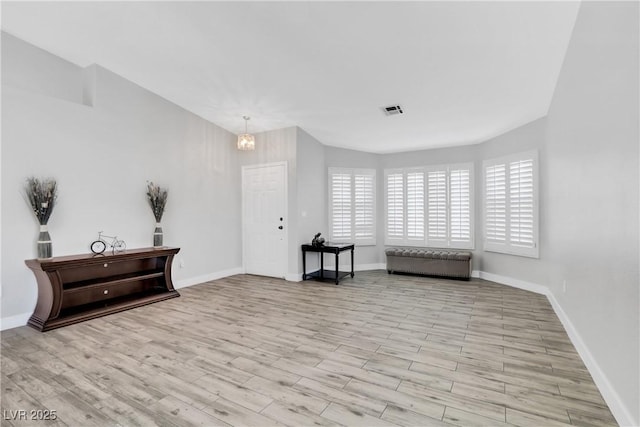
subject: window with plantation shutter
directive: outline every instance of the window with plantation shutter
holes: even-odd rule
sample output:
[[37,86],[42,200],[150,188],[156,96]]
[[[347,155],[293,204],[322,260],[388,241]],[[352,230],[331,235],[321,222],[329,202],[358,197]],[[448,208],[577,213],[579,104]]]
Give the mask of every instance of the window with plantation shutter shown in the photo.
[[509,240],[513,245],[530,248],[535,246],[534,236],[533,221],[534,196],[533,191],[533,159],[521,160],[510,163],[509,168],[510,183],[509,188],[509,204],[510,208],[509,229]]
[[533,257],[539,256],[538,233],[537,153],[529,152],[511,156],[490,160],[484,162],[484,250]]
[[329,182],[329,221],[330,235],[329,240],[335,242],[348,242],[364,245],[375,244],[376,234],[375,207],[375,170],[367,169],[351,169],[329,168],[328,172]]
[[469,249],[473,248],[473,196],[472,192],[473,164],[431,166],[427,167],[385,171],[386,225],[386,245],[397,244],[419,246],[462,248]]
[[406,234],[407,240],[420,242],[424,241],[425,235],[424,197],[425,190],[424,179],[425,174],[421,171],[407,172],[407,175],[407,227]]
[[387,241],[392,242],[398,242],[402,243],[404,239],[404,178],[403,172],[385,173],[386,181],[385,185],[386,205],[386,231]]
[[447,188],[446,175],[446,170],[428,171],[427,198],[427,209],[428,213],[427,218],[427,231],[428,229],[427,240],[429,245],[445,245],[447,238]]
[[467,249],[473,249],[473,201],[472,186],[473,164],[467,162],[466,164],[431,166],[426,168],[427,172],[427,242],[427,246]]
[[354,201],[355,205],[354,214],[355,241],[372,241],[375,237],[375,223],[374,219],[375,211],[374,191],[375,183],[375,175],[371,174],[356,174],[353,175],[354,183]]
[[506,168],[504,163],[485,167],[485,239],[487,242],[506,243],[506,217],[507,213],[506,204]]
[[331,240],[338,241],[351,238],[352,233],[351,223],[352,225],[352,207],[351,184],[351,175],[347,173],[335,173],[330,175],[331,199],[330,205],[332,210],[330,217],[332,221],[331,232]]
[[449,204],[450,236],[451,242],[460,242],[465,243],[471,241],[471,190],[470,186],[471,178],[469,169],[452,169],[449,173],[450,178],[449,199]]

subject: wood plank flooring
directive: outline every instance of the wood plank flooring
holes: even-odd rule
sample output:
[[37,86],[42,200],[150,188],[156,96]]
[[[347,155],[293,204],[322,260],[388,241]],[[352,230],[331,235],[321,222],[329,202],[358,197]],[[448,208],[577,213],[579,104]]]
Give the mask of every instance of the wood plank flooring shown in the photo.
[[[615,420],[545,297],[482,280],[467,282],[388,274],[383,271],[360,272],[338,285],[315,282],[294,283],[250,275],[234,276],[180,290],[182,297],[43,333],[24,326],[1,334],[2,425],[122,426],[229,426],[503,426],[617,425]],[[58,419],[46,421],[14,419],[20,409],[31,419],[31,410],[54,410]]]

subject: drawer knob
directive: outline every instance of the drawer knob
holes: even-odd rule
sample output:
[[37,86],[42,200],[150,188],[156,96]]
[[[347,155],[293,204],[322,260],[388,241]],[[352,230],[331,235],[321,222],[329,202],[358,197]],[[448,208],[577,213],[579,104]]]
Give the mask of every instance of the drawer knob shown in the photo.
[[105,268],[109,266],[108,265],[107,263],[103,263],[105,264],[103,265]]
[[105,290],[104,289],[103,294],[107,295],[109,292],[109,290]]

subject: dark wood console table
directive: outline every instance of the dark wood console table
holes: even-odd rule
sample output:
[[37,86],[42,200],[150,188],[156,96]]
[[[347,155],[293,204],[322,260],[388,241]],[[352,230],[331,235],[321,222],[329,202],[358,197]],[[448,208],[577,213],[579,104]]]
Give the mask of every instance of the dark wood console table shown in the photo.
[[[303,256],[303,280],[311,279],[322,280],[335,280],[336,286],[339,282],[339,280],[350,275],[353,279],[354,275],[354,244],[348,243],[343,244],[339,243],[327,243],[323,246],[317,247],[310,244],[305,244],[301,245]],[[307,274],[306,271],[306,252],[320,252],[320,270]],[[339,271],[339,256],[340,252],[346,251],[350,249],[351,255],[351,272],[343,272]],[[335,254],[335,270],[324,270],[324,253],[328,253]]]
[[171,266],[174,255],[179,252],[180,248],[142,248],[144,249],[127,250],[119,253],[91,254],[57,257],[42,260],[34,259],[25,261],[26,265],[34,272],[38,286],[38,298],[35,311],[27,323],[41,332],[140,306],[180,296],[174,288],[171,279]]

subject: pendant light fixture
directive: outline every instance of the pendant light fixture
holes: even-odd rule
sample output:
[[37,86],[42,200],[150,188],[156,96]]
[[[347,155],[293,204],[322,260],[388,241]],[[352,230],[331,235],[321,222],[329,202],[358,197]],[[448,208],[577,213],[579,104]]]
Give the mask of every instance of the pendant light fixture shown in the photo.
[[249,119],[250,121],[250,116],[242,116],[245,121],[245,133],[238,135],[237,148],[238,150],[247,151],[255,150],[255,138],[253,135],[249,134],[247,130],[247,124]]

